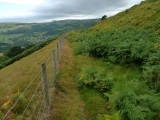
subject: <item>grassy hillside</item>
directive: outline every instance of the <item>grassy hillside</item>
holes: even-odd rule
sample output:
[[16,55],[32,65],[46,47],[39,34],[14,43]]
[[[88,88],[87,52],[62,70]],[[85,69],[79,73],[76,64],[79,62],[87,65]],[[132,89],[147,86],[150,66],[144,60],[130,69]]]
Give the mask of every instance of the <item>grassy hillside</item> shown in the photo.
[[[91,28],[85,30],[81,30],[73,32],[68,36],[68,40],[74,44],[75,54],[76,55],[88,56],[88,59],[94,58],[99,60],[103,63],[99,64],[97,62],[93,64],[92,62],[88,63],[85,67],[82,66],[76,78],[77,85],[82,91],[87,88],[96,90],[100,92],[106,98],[108,113],[104,114],[100,114],[93,119],[102,120],[120,120],[135,120],[139,119],[144,120],[160,120],[160,99],[159,95],[160,91],[160,11],[160,0],[147,0],[139,5],[136,5],[131,8],[124,11],[114,16],[105,19],[99,22]],[[85,97],[84,100],[85,101],[90,98]]]
[[82,28],[86,28],[91,26],[97,22],[98,20],[99,19],[95,19],[91,20],[70,20],[56,21],[45,23],[0,23],[0,52],[3,52],[14,46],[20,46],[24,47],[31,44],[35,44],[41,42],[58,35],[68,31],[77,29]]
[[[159,10],[160,0],[148,0],[114,16],[101,21],[95,25],[93,27],[72,32],[68,36],[68,41],[66,41],[63,51],[62,59],[59,66],[60,70],[58,73],[58,78],[56,82],[56,87],[53,106],[53,110],[50,116],[54,119],[75,120],[131,120],[160,120],[160,95],[159,97],[160,89],[160,51],[159,16]],[[4,83],[0,85],[1,94],[1,101],[0,105],[11,95],[19,90],[21,92],[35,75],[40,68],[40,64],[46,60],[50,55],[51,51],[56,44],[57,40],[34,53],[0,70],[0,83]]]
[[[56,42],[59,40],[55,40],[55,41],[48,45],[47,45],[41,49],[26,57],[25,57],[18,61],[2,69],[0,69],[0,83],[3,83],[0,85],[5,87],[0,87],[1,91],[2,91],[6,91],[4,92],[5,93],[1,92],[0,97],[1,95],[0,99],[3,99],[4,96],[7,92],[8,94],[12,91],[13,92],[19,90],[17,89],[21,90],[25,88],[23,87],[26,86],[28,81],[28,84],[32,78],[33,79],[36,74],[40,69],[40,67],[41,63],[45,62],[50,56],[51,58],[51,52],[56,45]],[[5,86],[11,87],[13,89],[9,89]],[[22,84],[25,83],[26,83],[26,84]],[[5,89],[3,88],[6,87]]]
[[[43,98],[41,95],[43,95],[42,93],[38,94],[42,90],[42,86],[38,87],[36,87],[40,85],[42,78],[41,69],[41,65],[42,63],[46,63],[46,65],[48,73],[48,83],[50,79],[52,84],[54,82],[52,81],[53,77],[54,76],[49,74],[53,72],[52,69],[52,61],[51,63],[52,57],[52,52],[53,48],[55,50],[57,43],[60,40],[58,39],[53,42],[49,44],[37,51],[31,54],[2,69],[0,69],[0,113],[0,117],[4,116],[4,115],[11,106],[14,104],[10,102],[13,100],[15,102],[13,99],[17,100],[18,96],[17,98],[16,96],[21,93],[26,89],[28,85],[30,86],[25,93],[24,97],[20,100],[20,104],[22,104],[16,109],[18,107],[13,107],[17,110],[15,112],[12,111],[8,116],[9,118],[7,119],[16,119],[20,119],[15,117],[19,117],[26,106],[26,102],[28,101],[29,102],[32,98],[32,102],[36,101],[38,97],[42,97],[41,100],[36,102],[42,102],[41,104],[43,104]],[[38,95],[37,98],[33,98],[33,92],[35,96]],[[34,92],[38,89],[37,93]]]
[[147,0],[142,2],[141,1],[140,5],[135,5],[129,9],[126,10],[117,14],[117,15],[110,17],[100,22],[90,29],[97,30],[104,30],[110,28],[122,28],[126,26],[131,26],[137,28],[152,29],[160,33],[160,2],[159,0],[153,1],[155,2],[150,2]]

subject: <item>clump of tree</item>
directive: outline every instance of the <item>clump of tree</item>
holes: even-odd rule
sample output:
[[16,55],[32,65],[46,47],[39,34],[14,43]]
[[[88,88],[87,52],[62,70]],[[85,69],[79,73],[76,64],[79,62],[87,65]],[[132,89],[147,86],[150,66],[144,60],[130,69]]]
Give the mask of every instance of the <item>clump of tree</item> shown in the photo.
[[15,46],[13,47],[5,53],[6,56],[10,58],[11,58],[23,52],[25,50],[21,47],[19,46]]
[[102,15],[101,21],[107,18],[107,16],[105,14],[103,17]]
[[33,45],[30,45],[27,47],[26,48],[16,47],[11,48],[8,52],[4,53],[7,54],[2,57],[4,58],[0,58],[1,62],[0,63],[0,69],[6,67],[6,66],[11,64],[18,60],[19,60],[24,57],[31,54],[32,53],[40,49],[46,45],[50,43],[58,37],[56,37],[54,38],[39,44],[35,45],[31,46]]

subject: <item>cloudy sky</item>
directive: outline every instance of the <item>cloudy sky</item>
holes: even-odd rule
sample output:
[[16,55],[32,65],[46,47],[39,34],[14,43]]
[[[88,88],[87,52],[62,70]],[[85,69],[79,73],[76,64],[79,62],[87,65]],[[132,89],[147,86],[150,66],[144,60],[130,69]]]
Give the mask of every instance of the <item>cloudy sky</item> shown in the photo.
[[87,19],[100,18],[104,15],[111,16],[132,6],[136,4],[138,4],[143,0],[0,0],[0,22],[45,22],[54,20],[73,19]]

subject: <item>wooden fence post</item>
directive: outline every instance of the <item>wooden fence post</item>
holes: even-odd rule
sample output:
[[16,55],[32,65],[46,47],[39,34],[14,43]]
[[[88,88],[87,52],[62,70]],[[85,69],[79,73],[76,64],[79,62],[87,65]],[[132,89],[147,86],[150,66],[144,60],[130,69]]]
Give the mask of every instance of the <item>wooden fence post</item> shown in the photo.
[[59,41],[59,45],[60,49],[59,47],[60,51],[60,55],[61,53],[62,47],[61,40],[62,42],[62,38],[60,38]]
[[63,34],[62,39],[62,45],[63,45],[65,38],[65,34]]
[[42,63],[41,66],[42,72],[43,86],[44,96],[45,94],[44,98],[45,96],[46,107],[47,111],[49,107],[49,101],[48,88],[48,83],[47,78],[46,67],[45,63]]
[[57,42],[57,62],[59,62],[59,44]]
[[53,86],[55,83],[57,70],[57,66],[56,61],[55,54],[54,50],[52,50],[52,54],[53,66],[54,72],[53,70],[54,73],[54,75]]

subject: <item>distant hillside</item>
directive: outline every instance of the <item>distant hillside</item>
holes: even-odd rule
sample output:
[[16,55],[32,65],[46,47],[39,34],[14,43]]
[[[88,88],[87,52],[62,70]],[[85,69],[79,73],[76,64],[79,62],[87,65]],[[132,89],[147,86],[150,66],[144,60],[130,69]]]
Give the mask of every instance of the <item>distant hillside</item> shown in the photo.
[[43,41],[46,40],[55,36],[71,30],[74,30],[82,28],[87,28],[93,25],[100,20],[96,19],[92,19],[90,20],[68,20],[56,21],[44,23],[0,23],[0,52],[7,50],[13,46],[26,46],[30,44],[35,44]]

